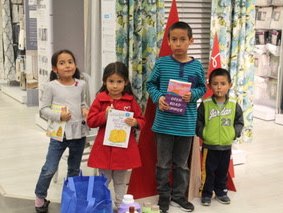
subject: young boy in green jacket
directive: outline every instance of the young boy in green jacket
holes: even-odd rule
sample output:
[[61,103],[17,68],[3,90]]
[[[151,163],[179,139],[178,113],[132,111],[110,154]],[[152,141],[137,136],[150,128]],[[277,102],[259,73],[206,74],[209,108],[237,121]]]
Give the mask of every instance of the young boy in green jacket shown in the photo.
[[221,203],[226,204],[230,204],[230,199],[227,195],[227,177],[230,160],[232,143],[238,137],[240,137],[242,129],[244,125],[242,109],[236,100],[229,98],[228,94],[231,87],[232,86],[230,74],[226,69],[218,68],[211,73],[209,77],[209,87],[213,92],[212,98],[204,99],[198,108],[198,113],[196,133],[203,141],[202,150],[201,203],[205,206],[209,206],[211,203],[211,199],[214,191],[217,200]]

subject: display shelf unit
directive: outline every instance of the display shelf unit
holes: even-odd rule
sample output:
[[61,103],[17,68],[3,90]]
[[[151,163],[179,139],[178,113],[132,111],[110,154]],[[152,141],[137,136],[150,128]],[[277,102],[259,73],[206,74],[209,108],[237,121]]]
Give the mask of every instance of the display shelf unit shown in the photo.
[[16,86],[1,85],[1,91],[5,94],[11,97],[19,102],[23,104],[27,103],[27,91],[21,89],[20,87]]
[[283,46],[281,42],[281,47],[280,53],[281,51],[279,66],[279,75],[278,80],[279,78],[278,85],[277,90],[278,88],[277,99],[276,108],[275,121],[278,125],[279,124],[283,125],[283,75],[282,71],[283,65]]
[[256,69],[255,76],[254,108],[254,117],[265,120],[275,120],[282,111],[282,109],[278,106],[282,106],[282,80],[281,67],[280,63],[282,63],[282,43],[281,43],[283,24],[283,1],[261,0],[256,0],[256,19],[255,28],[256,32],[255,37],[256,37],[255,54],[255,65]]

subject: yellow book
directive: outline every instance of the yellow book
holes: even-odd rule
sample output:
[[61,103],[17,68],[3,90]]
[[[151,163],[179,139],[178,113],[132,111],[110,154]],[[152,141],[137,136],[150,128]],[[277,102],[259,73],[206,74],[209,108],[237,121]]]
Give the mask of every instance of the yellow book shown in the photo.
[[133,117],[133,112],[124,111],[120,110],[110,109],[108,113],[107,121],[104,139],[103,144],[109,146],[113,146],[117,147],[126,148],[128,147],[129,138],[131,130],[131,126],[127,125],[124,121],[125,119],[129,117]]
[[[57,122],[55,121],[48,120],[48,124],[47,128],[46,135],[54,139],[59,141],[63,141],[65,129],[66,122],[64,121]],[[55,112],[61,112],[62,108],[66,106],[64,106],[55,104],[52,104],[51,109]]]

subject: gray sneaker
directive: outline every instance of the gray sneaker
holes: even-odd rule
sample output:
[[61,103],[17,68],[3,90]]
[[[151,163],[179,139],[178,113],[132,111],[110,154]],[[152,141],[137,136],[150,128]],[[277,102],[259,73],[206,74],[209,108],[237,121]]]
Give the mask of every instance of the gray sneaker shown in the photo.
[[226,195],[222,195],[224,196],[216,196],[216,200],[221,203],[224,204],[230,204],[230,198]]
[[211,198],[209,197],[202,197],[201,200],[201,204],[204,206],[210,206],[211,202]]
[[35,207],[35,211],[38,213],[47,213],[48,211],[48,207],[50,203],[50,201],[45,199],[44,198],[44,202],[43,206],[39,207]]
[[169,209],[170,197],[164,196],[159,196],[158,204],[160,208],[160,211],[163,213],[167,213],[167,212]]
[[185,197],[181,197],[182,198],[175,199],[173,198],[171,199],[171,203],[170,204],[175,207],[179,207],[182,211],[188,212],[192,212],[194,209],[194,205],[192,203],[188,202],[188,201]]

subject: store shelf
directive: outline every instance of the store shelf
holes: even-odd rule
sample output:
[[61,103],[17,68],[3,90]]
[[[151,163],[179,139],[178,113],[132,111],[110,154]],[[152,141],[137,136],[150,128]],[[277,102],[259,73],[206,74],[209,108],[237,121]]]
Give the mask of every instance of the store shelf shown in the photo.
[[9,96],[23,104],[27,103],[27,93],[24,89],[23,91],[19,86],[13,86],[1,85],[1,91],[5,94]]
[[[0,85],[2,86],[3,85],[7,85],[8,81],[6,80],[0,79]],[[1,86],[0,89],[1,91]]]
[[275,114],[280,111],[277,106],[281,106],[282,88],[282,71],[280,63],[282,63],[282,43],[281,43],[283,23],[282,19],[283,11],[283,7],[278,7],[274,6],[279,2],[262,0],[260,1],[256,1],[256,5],[255,38],[256,43],[254,52],[255,58],[255,63],[254,100],[254,106],[253,117],[269,121],[274,121],[277,123],[283,123],[283,114],[282,116]]
[[275,123],[282,125],[283,125],[283,114],[276,114],[275,119]]
[[256,118],[264,120],[269,121],[275,120],[275,108],[267,107],[269,106],[259,105],[255,105],[254,107],[253,116]]

